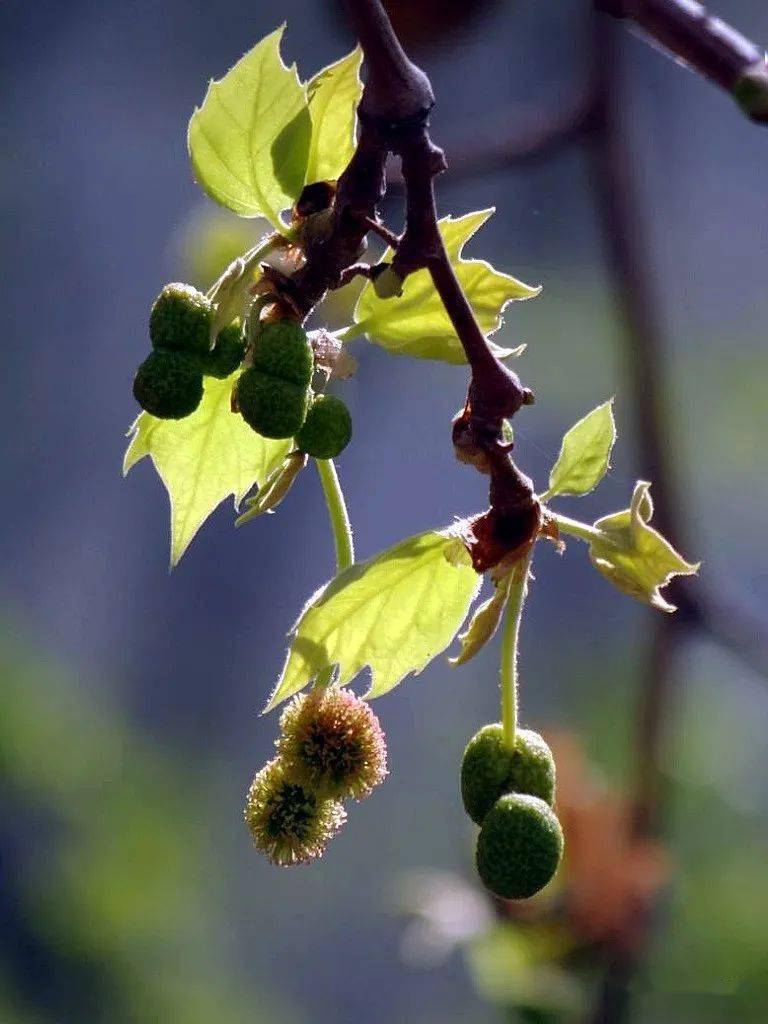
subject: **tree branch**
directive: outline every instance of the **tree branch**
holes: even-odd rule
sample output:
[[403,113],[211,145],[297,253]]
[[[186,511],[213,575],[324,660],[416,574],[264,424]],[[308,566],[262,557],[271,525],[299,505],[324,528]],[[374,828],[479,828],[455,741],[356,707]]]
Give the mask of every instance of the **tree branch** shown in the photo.
[[516,375],[495,356],[456,277],[439,231],[434,192],[434,178],[447,168],[443,152],[430,138],[428,118],[434,99],[429,79],[404,53],[379,0],[346,0],[346,7],[361,44],[368,73],[359,110],[363,131],[375,134],[384,149],[400,157],[406,196],[406,227],[396,249],[391,269],[402,279],[422,268],[427,269],[465,352],[471,375],[466,404],[453,434],[458,456],[490,476],[490,511],[471,526],[468,541],[477,569],[486,569],[518,547],[532,543],[540,524],[540,511],[531,481],[512,463],[502,437],[502,424],[533,398]]
[[704,77],[731,94],[746,114],[755,122],[768,125],[768,66],[764,51],[736,30],[718,18],[710,15],[702,5],[694,0],[595,0],[595,8],[618,18],[630,20],[677,58],[682,60]]

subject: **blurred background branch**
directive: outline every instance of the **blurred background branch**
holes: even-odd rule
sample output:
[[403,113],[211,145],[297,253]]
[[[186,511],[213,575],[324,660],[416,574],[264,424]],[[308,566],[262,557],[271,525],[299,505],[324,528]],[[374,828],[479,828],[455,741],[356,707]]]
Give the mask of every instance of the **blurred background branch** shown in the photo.
[[710,15],[700,3],[689,0],[595,0],[595,8],[620,19],[627,19],[644,32],[652,41],[661,45],[675,58],[682,61],[712,82],[730,93],[748,116],[759,123],[768,124],[768,68],[764,51],[738,31],[717,17]]

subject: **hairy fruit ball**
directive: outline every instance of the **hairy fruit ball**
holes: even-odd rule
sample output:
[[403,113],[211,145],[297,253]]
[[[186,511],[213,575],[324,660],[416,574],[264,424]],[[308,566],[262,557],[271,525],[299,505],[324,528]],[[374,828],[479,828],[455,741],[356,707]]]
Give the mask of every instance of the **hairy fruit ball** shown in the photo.
[[209,335],[213,313],[211,304],[206,296],[190,285],[181,283],[170,283],[165,286],[155,301],[150,314],[149,329],[153,348],[187,352],[203,355],[209,351]]
[[203,393],[202,373],[198,359],[183,353],[155,349],[140,365],[133,382],[133,394],[140,406],[153,416],[163,419],[181,419],[191,414],[199,406]]
[[310,861],[322,855],[328,842],[344,823],[347,815],[341,804],[332,800],[323,799],[293,780],[288,780],[283,762],[276,758],[271,761],[255,775],[249,790],[244,811],[244,818],[256,848],[265,854],[272,863],[286,866]]
[[261,372],[306,389],[310,383],[313,371],[313,352],[305,331],[297,322],[286,319],[266,323],[260,326],[254,342],[254,367]]
[[203,374],[220,379],[224,379],[232,375],[240,365],[244,357],[246,345],[245,337],[238,321],[219,331],[214,348],[202,356]]
[[276,746],[290,776],[322,797],[363,799],[382,782],[387,773],[385,738],[377,717],[366,702],[347,689],[332,686],[296,696],[281,715],[280,726],[282,735]]
[[340,454],[348,444],[352,435],[352,422],[348,408],[342,400],[332,395],[318,395],[310,407],[304,424],[296,437],[297,448],[307,454],[318,459],[330,459]]
[[506,793],[515,792],[539,797],[551,806],[554,802],[555,786],[555,763],[549,747],[537,732],[524,729],[517,730],[514,752],[506,746],[501,723],[483,726],[471,739],[464,752],[461,768],[461,793],[466,812],[476,824],[481,825],[498,798]]
[[266,438],[281,439],[293,437],[301,428],[306,418],[309,396],[307,389],[269,375],[252,367],[245,370],[238,379],[236,387],[236,399],[238,408],[245,421],[257,432]]
[[560,823],[549,805],[537,797],[523,794],[507,794],[498,800],[486,816],[478,837],[476,856],[477,869],[482,882],[493,894],[506,899],[526,899],[534,895],[551,881],[561,861],[564,845],[564,839]]

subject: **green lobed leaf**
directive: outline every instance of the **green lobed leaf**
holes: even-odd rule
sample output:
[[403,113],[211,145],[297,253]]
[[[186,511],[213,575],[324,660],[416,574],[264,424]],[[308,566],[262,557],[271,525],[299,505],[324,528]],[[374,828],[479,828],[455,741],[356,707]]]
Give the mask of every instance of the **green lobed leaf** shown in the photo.
[[171,567],[176,565],[203,523],[218,505],[230,494],[234,496],[236,506],[254,485],[261,485],[285,457],[292,442],[268,440],[255,433],[230,407],[230,397],[236,374],[227,379],[205,378],[203,399],[196,412],[182,420],[159,420],[143,411],[129,431],[130,442],[124,460],[124,475],[144,457],[149,455],[168,492],[171,509]]
[[265,711],[269,710],[297,692],[323,672],[338,664],[340,685],[345,685],[366,667],[370,668],[371,684],[367,697],[376,697],[394,688],[409,673],[418,673],[452,641],[482,583],[462,542],[451,531],[425,532],[401,542],[366,562],[355,564],[318,591],[309,601],[292,631],[292,640],[285,665]]
[[323,69],[309,81],[307,89],[312,128],[306,175],[306,182],[337,180],[353,155],[355,143],[356,112],[362,93],[362,84],[359,73],[362,61],[362,52],[359,45],[347,56]]
[[188,127],[188,147],[195,179],[212,199],[245,217],[265,216],[278,231],[283,229],[279,212],[294,203],[304,185],[312,128],[305,87],[299,80],[295,66],[284,66],[280,53],[280,43],[285,25],[262,40],[233,66],[220,81],[211,81],[202,105],[194,111]]
[[461,645],[459,653],[455,656],[448,659],[450,664],[455,667],[464,664],[473,658],[494,636],[498,628],[508,600],[510,588],[514,573],[508,573],[505,577],[495,582],[493,595],[475,609],[467,630],[458,637]]
[[550,473],[549,486],[546,497],[565,494],[578,496],[586,494],[595,488],[609,468],[611,452],[616,438],[616,430],[611,399],[595,408],[580,420],[564,435],[559,455]]
[[687,563],[661,534],[649,525],[653,510],[649,482],[639,481],[635,485],[630,508],[599,519],[593,526],[603,534],[604,539],[592,539],[589,544],[590,558],[597,569],[620,590],[662,611],[672,612],[676,609],[662,597],[660,591],[674,576],[696,574],[701,563]]
[[[350,337],[365,333],[373,341],[393,353],[457,364],[466,363],[464,352],[449,318],[433,285],[428,271],[424,268],[409,276],[405,281],[401,298],[378,298],[371,282],[367,282],[361,292],[354,313],[355,324],[345,336]],[[503,310],[510,301],[527,299],[538,295],[541,289],[529,286],[514,278],[498,271],[484,260],[463,258],[462,253],[465,244],[487,221],[495,210],[487,209],[455,218],[450,216],[440,220],[439,227],[454,269],[484,332],[489,335],[501,326]],[[517,352],[494,347],[496,353],[503,358]],[[387,249],[382,261],[391,261],[393,253]]]

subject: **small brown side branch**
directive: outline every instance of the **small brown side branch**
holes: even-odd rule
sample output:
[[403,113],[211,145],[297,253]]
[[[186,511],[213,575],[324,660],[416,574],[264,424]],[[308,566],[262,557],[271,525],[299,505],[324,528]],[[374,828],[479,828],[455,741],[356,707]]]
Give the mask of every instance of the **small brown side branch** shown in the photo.
[[630,20],[677,58],[681,59],[703,76],[731,94],[750,118],[756,122],[768,125],[768,65],[764,51],[722,20],[709,14],[697,0],[595,0],[595,8],[616,17]]

